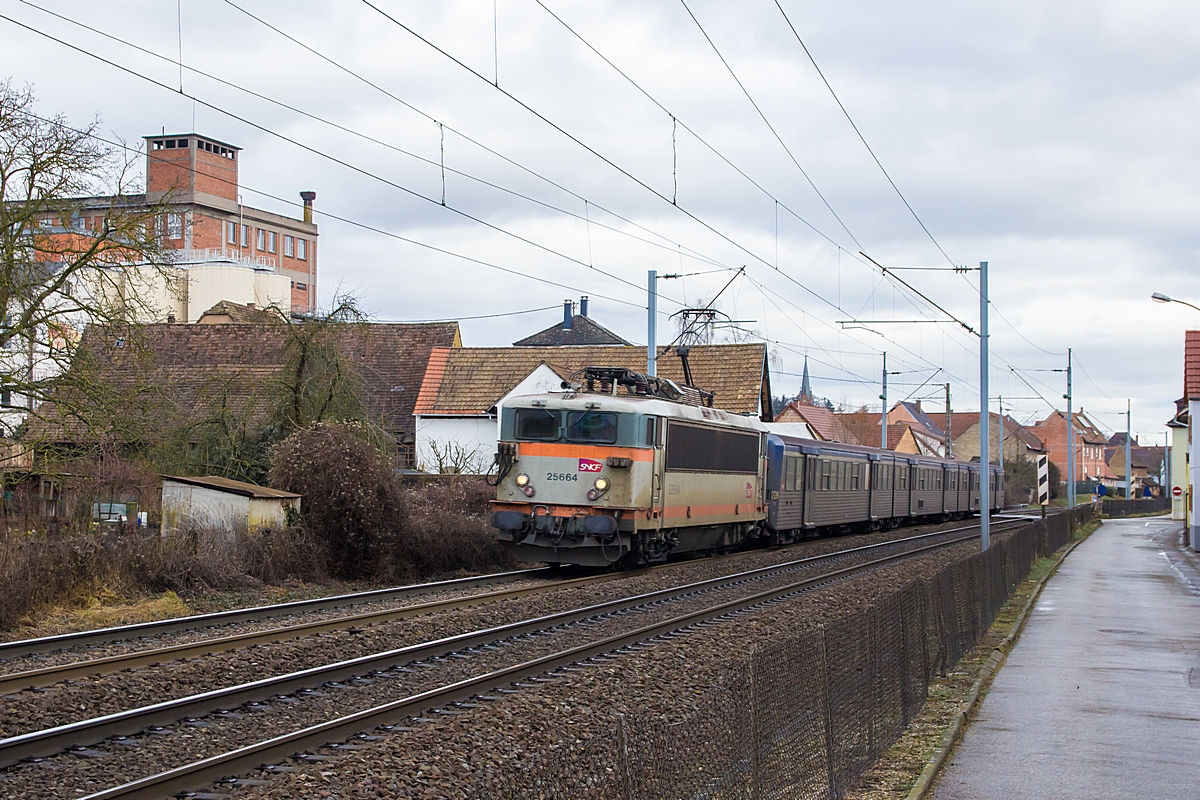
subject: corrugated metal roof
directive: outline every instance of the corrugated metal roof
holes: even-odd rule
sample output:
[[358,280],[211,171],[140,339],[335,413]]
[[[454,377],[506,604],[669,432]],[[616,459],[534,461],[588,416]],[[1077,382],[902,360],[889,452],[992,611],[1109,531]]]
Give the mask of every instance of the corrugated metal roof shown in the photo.
[[162,475],[164,482],[168,481],[207,488],[259,499],[289,499],[302,498],[299,494],[278,490],[249,483],[216,476],[195,477]]

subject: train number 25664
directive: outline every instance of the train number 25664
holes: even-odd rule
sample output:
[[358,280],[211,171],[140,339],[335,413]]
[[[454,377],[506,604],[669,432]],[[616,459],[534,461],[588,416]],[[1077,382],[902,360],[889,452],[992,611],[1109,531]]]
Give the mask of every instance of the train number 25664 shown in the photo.
[[564,473],[547,473],[547,481],[571,481],[573,482],[578,480],[578,476],[576,474]]

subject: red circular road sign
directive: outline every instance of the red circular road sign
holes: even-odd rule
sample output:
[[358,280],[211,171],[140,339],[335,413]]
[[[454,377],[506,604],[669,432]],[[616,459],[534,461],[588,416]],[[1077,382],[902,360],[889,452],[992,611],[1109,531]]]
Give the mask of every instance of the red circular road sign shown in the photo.
[[1175,497],[1180,497],[1182,494],[1182,490],[1180,486],[1175,486],[1172,490],[1172,495]]

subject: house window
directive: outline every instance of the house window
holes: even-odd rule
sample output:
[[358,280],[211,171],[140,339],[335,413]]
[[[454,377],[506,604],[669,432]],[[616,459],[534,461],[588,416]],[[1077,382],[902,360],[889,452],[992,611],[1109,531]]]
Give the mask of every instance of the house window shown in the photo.
[[228,244],[236,244],[237,240],[237,224],[233,222],[226,222],[226,239]]
[[266,232],[267,242],[267,252],[272,253],[276,253],[276,233],[272,231]]
[[293,282],[293,287],[300,291],[307,291],[307,284],[300,282]]
[[294,249],[294,240],[292,236],[286,235],[283,238],[283,242],[284,256],[289,257],[293,257]]
[[296,245],[296,258],[300,260],[306,260],[307,256],[307,243],[305,239],[301,238],[297,238],[295,243]]
[[167,216],[167,235],[169,239],[178,239],[182,238],[183,232],[183,215],[176,213],[169,213]]
[[257,229],[256,236],[256,249],[260,251],[265,250],[266,232],[262,229]]
[[249,236],[250,226],[242,224],[241,227],[240,246],[244,248],[249,247]]
[[11,389],[7,387],[0,387],[0,406],[7,407],[11,407],[12,396]]

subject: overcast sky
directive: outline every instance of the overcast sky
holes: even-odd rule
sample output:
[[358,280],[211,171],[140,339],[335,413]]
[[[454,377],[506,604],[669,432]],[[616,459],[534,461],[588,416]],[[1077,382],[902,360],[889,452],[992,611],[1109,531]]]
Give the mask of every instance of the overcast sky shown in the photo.
[[[859,252],[887,266],[991,265],[992,397],[1023,422],[1043,417],[1065,391],[1066,349],[1075,348],[1075,399],[1105,430],[1124,429],[1125,397],[1132,397],[1134,432],[1158,444],[1182,386],[1183,329],[1200,323],[1200,312],[1148,300],[1155,290],[1200,303],[1196,216],[1200,208],[1199,5],[1184,2],[814,3],[781,0],[783,9],[867,141],[931,235],[913,218],[840,109],[772,0],[659,2],[533,0],[356,3],[236,1],[199,0],[122,2],[39,0],[37,5],[166,57],[160,60],[15,0],[0,0],[0,13],[164,84],[165,88],[0,19],[0,75],[34,85],[42,111],[82,124],[99,115],[104,132],[138,143],[144,134],[193,131],[243,147],[240,166],[245,203],[296,215],[299,190],[317,190],[321,302],[343,290],[381,320],[460,319],[467,346],[505,345],[560,320],[562,300],[588,294],[593,318],[633,342],[646,342],[646,270],[689,275],[660,282],[660,344],[680,307],[707,303],[744,266],[715,304],[742,328],[720,336],[771,342],[774,392],[796,392],[806,353],[817,393],[851,406],[878,404],[881,351],[888,351],[892,402],[912,392],[940,409],[944,382],[951,382],[956,411],[979,409],[978,339],[870,264]],[[907,271],[894,273],[972,328],[979,324],[977,272]],[[722,56],[782,140],[781,144],[721,61]],[[550,307],[545,311],[488,319],[464,318]],[[877,321],[844,330],[838,320]]]

